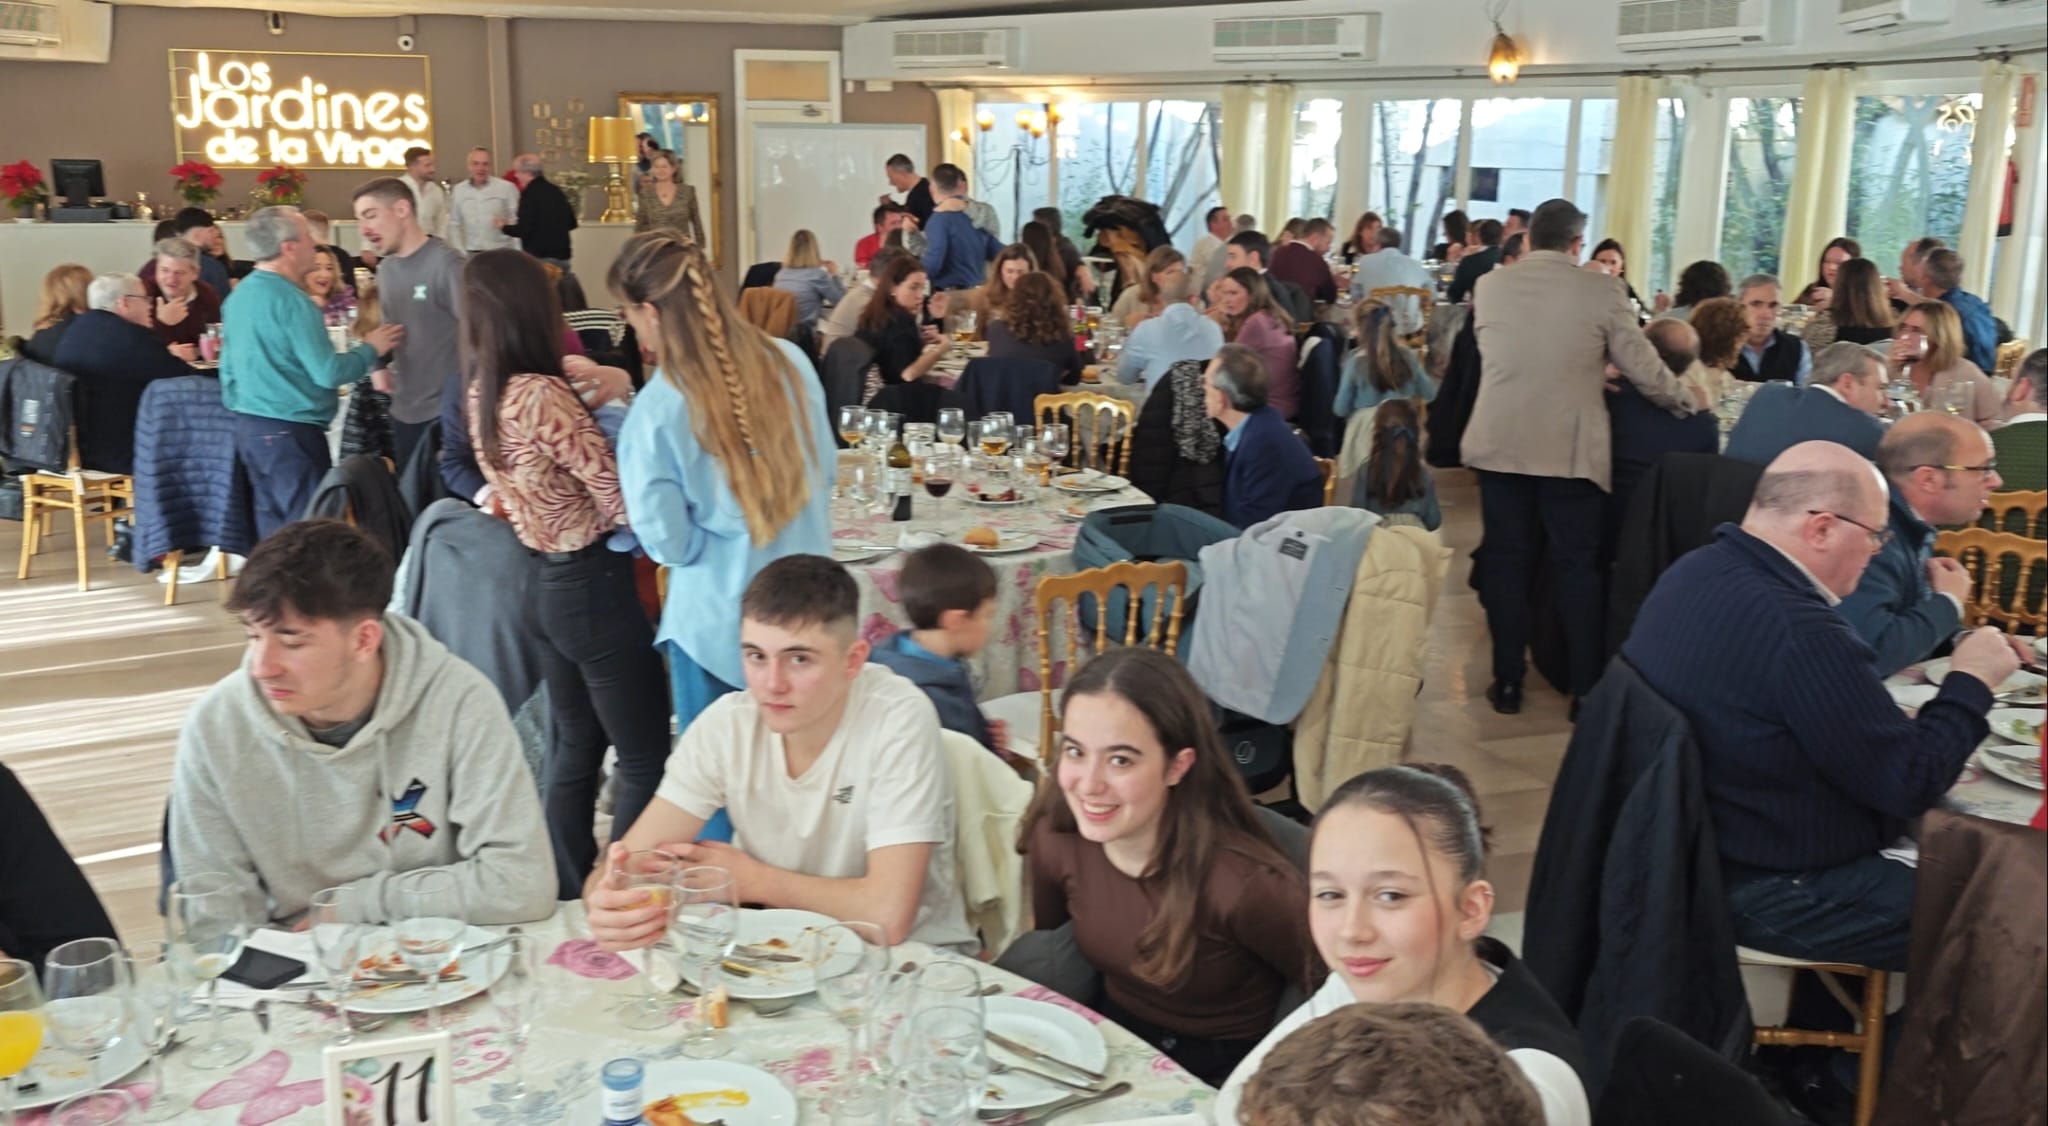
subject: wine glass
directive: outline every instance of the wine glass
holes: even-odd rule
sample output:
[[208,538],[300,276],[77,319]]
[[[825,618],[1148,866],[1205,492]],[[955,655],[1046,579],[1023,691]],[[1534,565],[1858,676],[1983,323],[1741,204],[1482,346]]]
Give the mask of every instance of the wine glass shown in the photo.
[[957,470],[960,454],[956,447],[941,445],[929,451],[925,460],[923,485],[927,494],[938,502],[934,511],[934,521],[943,525],[944,499],[950,492],[957,478]]
[[916,975],[913,1006],[915,1011],[920,1013],[932,1008],[949,1006],[971,1010],[978,1015],[982,1011],[981,984],[978,974],[972,965],[963,962],[934,961],[921,968]]
[[342,1044],[352,1043],[355,1034],[348,1006],[355,990],[356,972],[363,953],[367,927],[357,921],[363,914],[357,904],[357,893],[350,887],[333,887],[317,892],[310,898],[306,921],[317,959],[333,996],[333,1007],[343,1026],[334,1043]]
[[218,978],[235,964],[249,932],[242,887],[230,876],[216,872],[204,872],[178,880],[169,887],[167,923],[174,954],[189,977],[208,983],[209,1037],[186,1058],[189,1066],[199,1069],[220,1069],[238,1062],[252,1049],[247,1041],[221,1036]]
[[837,432],[850,448],[859,449],[865,434],[865,410],[857,404],[847,404],[838,408],[837,417]]
[[890,411],[870,408],[865,413],[866,426],[865,431],[866,439],[862,447],[880,456],[886,455],[891,434],[889,423]]
[[970,1079],[967,1068],[955,1061],[936,1057],[913,1064],[908,1071],[908,1100],[912,1113],[910,1120],[914,1126],[965,1126],[975,1121],[975,1099],[971,1090],[978,1082]]
[[1007,412],[993,412],[982,417],[979,439],[981,453],[990,458],[997,458],[1007,452],[1013,439],[1014,427],[1012,416]]
[[916,1010],[916,971],[894,970],[884,975],[878,982],[870,1010],[868,1033],[870,1060],[885,1087],[894,1090],[894,1077],[906,1070],[908,1062],[907,1029],[909,1020]]
[[861,1063],[872,1053],[865,1034],[877,990],[888,971],[891,947],[881,926],[865,922],[844,922],[837,925],[818,928],[811,936],[810,960],[815,972],[817,995],[838,1022],[848,1031],[849,1052],[846,1065],[847,1087],[860,1083]]
[[1937,390],[1938,403],[1941,409],[1952,415],[1963,415],[1968,409],[1974,396],[1974,386],[1966,380],[1956,379],[1943,384]]
[[977,327],[978,320],[976,311],[970,308],[963,309],[956,314],[954,332],[955,342],[963,346],[971,342]]
[[[641,889],[646,896],[645,905],[665,908],[664,933],[671,931],[675,925],[677,902],[675,881],[682,866],[677,857],[663,850],[651,849],[629,852],[623,873],[627,888]],[[647,962],[647,995],[623,1011],[620,1022],[627,1027],[639,1030],[653,1030],[665,1027],[674,1020],[673,1005],[652,972],[659,953],[651,947],[644,952]]]
[[73,940],[51,950],[45,960],[45,1018],[53,1037],[64,1047],[91,1060],[90,1079],[96,1086],[100,1081],[100,1059],[118,1041],[127,1022],[130,985],[126,960],[119,944],[112,938],[97,937]]
[[136,1113],[136,1102],[123,1090],[103,1089],[75,1096],[59,1104],[49,1118],[50,1126],[117,1126],[142,1120]]
[[26,1069],[39,1050],[44,1035],[43,998],[39,981],[31,964],[21,960],[0,958],[0,1126],[14,1126],[15,1078]]
[[[973,1122],[982,1104],[991,1067],[987,1049],[983,1012],[978,1004],[971,1008],[948,1003],[919,1011],[911,1020],[909,1035],[910,1085],[915,1105],[921,1115],[930,1115],[938,1123]],[[964,1082],[965,1092],[955,1093],[952,1086],[955,1071]],[[918,1101],[941,1094],[930,1106]]]
[[956,407],[941,407],[937,417],[937,436],[939,441],[949,446],[959,446],[963,443],[967,431],[965,413],[964,409]]
[[440,999],[443,972],[457,961],[466,929],[460,886],[453,872],[440,868],[425,868],[399,874],[395,882],[397,909],[393,914],[393,928],[400,958],[408,968],[426,978],[429,996],[429,1027],[437,1029],[444,1027]]
[[541,944],[532,936],[521,933],[507,935],[495,940],[494,946],[507,960],[507,968],[490,987],[490,1000],[498,1013],[500,1024],[511,1043],[513,1059],[514,1104],[522,1107],[529,1094],[526,1069],[526,1051],[541,998],[538,975]]
[[166,1093],[162,1056],[176,1032],[178,1012],[190,989],[177,971],[173,948],[168,942],[157,940],[136,944],[127,951],[127,970],[131,986],[130,1015],[134,1026],[149,1053],[149,1084],[152,1092],[142,1122],[164,1122],[179,1116]]
[[696,971],[693,983],[701,994],[682,1044],[684,1053],[695,1058],[716,1058],[731,1050],[725,1032],[714,1025],[710,1000],[721,985],[720,964],[730,955],[738,937],[739,914],[733,877],[727,869],[708,866],[684,868],[675,879],[678,915],[674,928],[681,936],[680,944],[689,965]]
[[1050,422],[1041,426],[1037,433],[1037,450],[1046,460],[1052,469],[1065,464],[1065,459],[1070,449],[1070,429],[1068,424],[1059,422]]

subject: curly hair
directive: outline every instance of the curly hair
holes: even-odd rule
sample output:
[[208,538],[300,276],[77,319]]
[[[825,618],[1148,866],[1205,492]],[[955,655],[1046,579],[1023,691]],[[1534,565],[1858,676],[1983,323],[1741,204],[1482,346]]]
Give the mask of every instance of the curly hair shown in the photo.
[[1749,317],[1742,305],[1732,297],[1720,296],[1704,300],[1694,307],[1689,321],[1699,338],[1699,361],[1707,367],[1723,370],[1731,369],[1737,361],[1741,344],[1749,332]]
[[1731,296],[1732,284],[1728,271],[1719,263],[1708,259],[1689,264],[1679,275],[1677,291],[1672,302],[1679,307],[1694,306],[1711,298]]
[[1239,1109],[1240,1120],[1253,1126],[1408,1126],[1425,1122],[1438,1126],[1534,1126],[1545,1121],[1541,1100],[1519,1066],[1467,1016],[1427,1003],[1405,1002],[1385,1004],[1348,1004],[1301,1027],[1279,1042],[1247,1084]]
[[1006,321],[1012,334],[1022,342],[1046,347],[1071,340],[1073,330],[1067,319],[1066,309],[1054,279],[1041,270],[1025,274],[1012,288],[1006,309]]

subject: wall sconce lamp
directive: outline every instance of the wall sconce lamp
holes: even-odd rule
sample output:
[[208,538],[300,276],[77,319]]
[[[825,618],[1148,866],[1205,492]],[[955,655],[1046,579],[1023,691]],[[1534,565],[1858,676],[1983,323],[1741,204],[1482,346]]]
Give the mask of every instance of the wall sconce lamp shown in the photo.
[[1513,40],[1503,29],[1497,19],[1493,22],[1497,33],[1492,39],[1487,67],[1491,80],[1495,85],[1510,84],[1516,81],[1521,63],[1519,52]]

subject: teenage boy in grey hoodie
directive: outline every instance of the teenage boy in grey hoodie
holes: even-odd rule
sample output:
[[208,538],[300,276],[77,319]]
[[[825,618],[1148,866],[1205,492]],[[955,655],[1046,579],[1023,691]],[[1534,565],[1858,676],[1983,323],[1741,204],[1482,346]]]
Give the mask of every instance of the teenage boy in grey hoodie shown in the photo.
[[349,885],[366,922],[386,922],[396,907],[393,879],[405,871],[438,866],[454,873],[460,901],[446,906],[473,924],[498,924],[543,919],[554,909],[555,871],[536,789],[504,705],[491,683],[406,617],[384,612],[392,591],[394,563],[377,544],[342,522],[318,519],[285,526],[253,550],[225,608],[241,619],[249,641],[244,663],[199,700],[185,720],[175,757],[170,822],[172,857],[178,876],[220,871],[244,883],[245,918],[253,925],[297,922],[315,891]]

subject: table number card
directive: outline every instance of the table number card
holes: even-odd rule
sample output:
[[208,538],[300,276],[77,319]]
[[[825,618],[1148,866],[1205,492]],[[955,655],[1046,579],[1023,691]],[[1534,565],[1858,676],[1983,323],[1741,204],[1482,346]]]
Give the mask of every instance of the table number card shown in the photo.
[[325,1126],[455,1126],[450,1033],[442,1031],[327,1047],[324,1052]]

